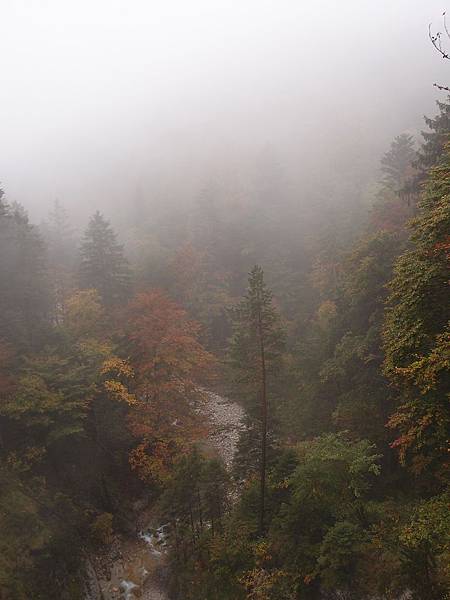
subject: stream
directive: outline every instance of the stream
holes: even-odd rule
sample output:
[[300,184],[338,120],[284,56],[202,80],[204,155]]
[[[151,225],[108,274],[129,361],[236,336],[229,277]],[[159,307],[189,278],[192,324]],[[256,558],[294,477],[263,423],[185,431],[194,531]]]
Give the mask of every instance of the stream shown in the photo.
[[[137,524],[137,537],[128,539],[116,538],[108,550],[108,554],[103,563],[107,562],[107,567],[88,561],[85,600],[169,600],[165,590],[165,581],[167,577],[166,551],[168,524],[153,523],[150,514],[142,511]],[[211,423],[207,442],[222,459],[227,468],[230,469],[238,440],[244,411],[239,405],[213,392],[207,392],[207,400],[199,411]]]

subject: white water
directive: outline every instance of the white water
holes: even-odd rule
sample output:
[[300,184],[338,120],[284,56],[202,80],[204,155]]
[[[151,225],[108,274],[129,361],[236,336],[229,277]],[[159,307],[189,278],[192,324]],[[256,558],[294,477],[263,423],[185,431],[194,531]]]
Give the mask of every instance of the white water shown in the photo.
[[131,581],[129,581],[123,580],[120,585],[120,587],[123,591],[125,600],[130,600],[134,598],[133,590],[135,590],[139,587],[136,584]]
[[[145,527],[138,532],[136,542],[124,541],[119,552],[120,558],[114,558],[110,566],[110,573],[107,580],[100,578],[98,582],[94,573],[89,576],[88,587],[99,591],[86,593],[85,600],[132,600],[139,598],[143,600],[168,600],[161,577],[161,571],[164,571],[167,542],[170,532],[169,524],[165,523],[155,528],[150,526]],[[207,399],[199,412],[210,422],[210,429],[208,437],[209,442],[223,461],[227,468],[231,467],[232,462],[239,436],[244,411],[238,404],[229,401],[213,392],[206,392]]]

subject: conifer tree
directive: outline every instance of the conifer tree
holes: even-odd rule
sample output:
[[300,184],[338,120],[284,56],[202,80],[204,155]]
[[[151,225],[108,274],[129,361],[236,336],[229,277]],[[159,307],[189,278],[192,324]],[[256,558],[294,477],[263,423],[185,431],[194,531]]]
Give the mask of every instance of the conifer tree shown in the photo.
[[51,305],[51,297],[49,293],[45,249],[42,240],[36,229],[29,222],[27,214],[19,204],[10,205],[2,200],[3,193],[0,194],[0,337],[12,342],[22,350],[37,345],[48,321]]
[[412,164],[416,157],[413,137],[407,134],[401,134],[394,139],[389,150],[384,155],[381,160],[381,167],[384,177],[384,182],[386,186],[396,192],[401,192],[413,175],[412,168]]
[[52,209],[48,215],[48,220],[41,225],[41,230],[47,245],[48,255],[48,262],[50,277],[52,283],[55,303],[55,308],[54,315],[56,323],[64,320],[65,307],[67,298],[68,298],[74,286],[73,277],[73,270],[76,253],[76,246],[73,230],[68,213],[64,206],[56,199]]
[[234,334],[232,338],[230,356],[232,365],[236,374],[236,382],[244,394],[250,418],[260,425],[259,437],[260,447],[259,467],[260,471],[260,482],[259,531],[263,535],[264,529],[268,435],[269,431],[269,421],[273,416],[273,407],[269,405],[269,401],[274,399],[276,374],[284,344],[284,333],[281,327],[279,317],[273,304],[271,291],[266,287],[262,268],[256,265],[249,274],[247,294],[233,310],[234,324]]
[[79,277],[81,287],[85,289],[97,289],[105,305],[113,305],[121,303],[128,295],[130,275],[127,261],[123,253],[123,247],[119,244],[115,233],[106,219],[97,211],[92,217],[85,233],[80,252],[81,258]]
[[412,455],[414,469],[418,472],[428,466],[429,473],[433,467],[439,470],[446,461],[449,417],[448,400],[449,387],[448,380],[449,325],[450,317],[448,294],[450,244],[449,240],[450,222],[450,148],[447,147],[439,165],[431,170],[428,183],[419,206],[420,213],[412,223],[411,248],[402,254],[395,264],[388,310],[384,325],[385,373],[398,388],[400,403],[389,424],[400,433],[394,444],[400,451],[401,459]]
[[445,144],[449,141],[450,131],[450,101],[444,102],[437,101],[439,112],[434,118],[425,117],[425,122],[430,131],[421,132],[424,139],[424,141],[418,155],[418,166],[424,169],[428,169],[437,163],[443,152]]

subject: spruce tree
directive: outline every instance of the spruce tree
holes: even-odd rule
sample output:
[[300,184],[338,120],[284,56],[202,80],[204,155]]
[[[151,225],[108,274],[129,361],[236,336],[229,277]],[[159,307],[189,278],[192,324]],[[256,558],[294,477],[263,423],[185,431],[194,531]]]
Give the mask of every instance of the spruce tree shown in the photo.
[[416,157],[416,152],[414,148],[414,141],[411,135],[405,134],[401,134],[394,139],[390,148],[381,159],[381,169],[383,173],[385,185],[390,189],[396,192],[401,192],[412,176],[412,164]]
[[422,134],[424,141],[418,155],[417,165],[425,170],[437,164],[443,152],[444,147],[449,140],[450,132],[450,95],[448,101],[444,102],[437,101],[439,112],[434,118],[425,117],[425,122],[430,131],[423,131]]
[[23,351],[38,344],[48,322],[51,311],[51,296],[49,292],[45,248],[42,240],[34,226],[30,224],[25,210],[18,204],[9,205],[2,199],[3,193],[0,194],[0,337],[13,343]]
[[117,241],[117,236],[106,219],[97,211],[92,217],[84,236],[80,251],[81,257],[79,275],[80,287],[84,289],[97,289],[105,305],[117,305],[126,299],[129,289],[130,275],[128,263],[123,253],[123,248]]
[[233,310],[234,332],[231,342],[230,356],[236,377],[236,382],[242,393],[250,419],[259,426],[259,460],[260,482],[259,513],[259,532],[263,535],[264,529],[268,436],[273,423],[274,408],[270,401],[275,399],[276,382],[279,371],[281,354],[284,346],[284,334],[279,317],[273,304],[271,291],[266,287],[262,268],[256,265],[249,274],[247,294]]
[[74,286],[73,278],[74,274],[74,264],[76,257],[76,243],[74,237],[74,233],[67,210],[57,199],[48,215],[48,220],[41,225],[41,230],[47,245],[48,255],[48,263],[55,301],[55,307],[54,316],[57,323],[64,319],[66,301]]

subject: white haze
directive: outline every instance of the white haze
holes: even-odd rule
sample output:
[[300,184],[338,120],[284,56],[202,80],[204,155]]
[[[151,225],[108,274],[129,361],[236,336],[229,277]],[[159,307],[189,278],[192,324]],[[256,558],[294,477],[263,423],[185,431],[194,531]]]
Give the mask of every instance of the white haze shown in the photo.
[[430,20],[439,27],[445,4],[436,0],[203,0],[0,0],[0,179],[9,199],[22,202],[36,219],[42,217],[57,197],[81,220],[98,207],[116,221],[139,192],[148,203],[185,204],[214,179],[239,177],[239,173],[255,166],[262,151],[269,146],[294,182],[300,199],[303,185],[310,188],[316,183],[332,189],[336,176],[357,178],[376,169],[379,157],[394,136],[404,131],[416,132],[422,125],[422,114],[435,114],[434,100],[443,96],[431,85],[435,82],[447,83],[447,65],[432,48],[426,33]]

